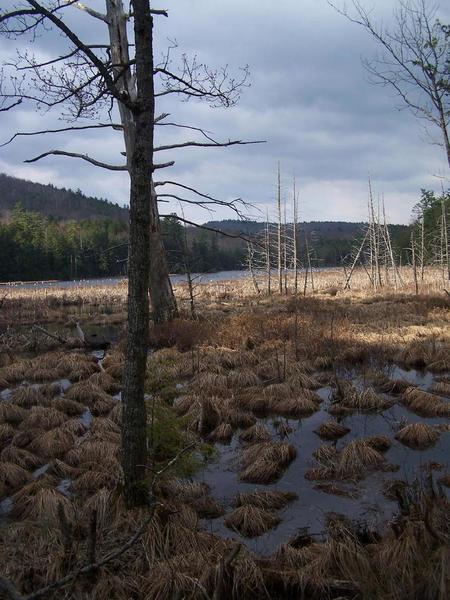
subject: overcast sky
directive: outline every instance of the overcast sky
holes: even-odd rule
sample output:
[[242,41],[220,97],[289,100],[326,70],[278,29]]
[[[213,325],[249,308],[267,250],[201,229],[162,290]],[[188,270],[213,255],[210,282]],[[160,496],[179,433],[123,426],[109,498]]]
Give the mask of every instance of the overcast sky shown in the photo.
[[[365,220],[367,212],[367,179],[370,174],[376,196],[383,193],[390,222],[407,223],[422,188],[440,189],[440,182],[436,176],[448,175],[444,151],[430,141],[420,122],[404,109],[389,89],[371,85],[360,58],[373,56],[377,48],[364,31],[333,11],[324,0],[184,0],[163,0],[160,7],[169,9],[170,19],[160,17],[155,19],[156,55],[161,55],[170,40],[177,40],[180,51],[212,66],[229,65],[237,74],[242,66],[249,64],[251,87],[244,89],[238,106],[227,109],[217,109],[193,100],[186,104],[173,96],[159,103],[158,112],[170,112],[172,120],[208,130],[217,139],[267,140],[266,144],[216,149],[181,149],[174,153],[162,152],[163,160],[175,159],[176,165],[157,177],[174,179],[225,200],[240,197],[260,208],[259,216],[272,209],[275,197],[277,160],[281,163],[284,197],[292,198],[292,179],[295,174],[300,195],[301,220]],[[121,134],[102,131],[77,134],[60,134],[43,138],[22,138],[13,144],[0,149],[0,171],[35,181],[81,190],[88,195],[96,195],[126,205],[129,185],[126,174],[100,170],[77,160],[52,157],[31,165],[23,165],[23,160],[46,150],[56,148],[89,154],[101,160],[118,164],[123,163]],[[0,115],[0,137],[5,140],[16,131],[39,129],[55,122],[55,117],[36,112],[30,104]],[[103,24],[70,7],[66,19],[88,43],[102,43]],[[56,49],[63,46],[62,38],[43,35],[32,47],[40,56],[53,57]],[[361,0],[366,7],[375,6],[373,15],[388,23],[395,0]],[[185,216],[200,221],[232,217],[231,213],[219,208],[213,215],[186,205]],[[157,131],[157,142],[194,139],[194,135],[160,126]],[[17,42],[0,40],[0,60],[13,56]],[[450,22],[450,6],[442,0],[439,15],[444,22]],[[99,0],[85,0],[92,7],[102,11],[105,2]],[[161,213],[177,210],[178,206],[161,204]]]

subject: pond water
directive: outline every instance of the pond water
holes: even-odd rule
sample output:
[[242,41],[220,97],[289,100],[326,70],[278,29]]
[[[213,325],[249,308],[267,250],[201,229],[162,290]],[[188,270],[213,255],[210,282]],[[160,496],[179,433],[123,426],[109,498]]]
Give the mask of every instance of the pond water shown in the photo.
[[[113,277],[111,278],[98,278],[79,280],[58,281],[54,280],[50,281],[22,282],[0,282],[0,287],[3,289],[13,288],[18,289],[51,289],[60,288],[64,289],[105,286],[113,286],[126,283],[126,277]],[[230,270],[210,273],[194,273],[190,276],[195,280],[195,284],[204,283],[239,280],[250,277],[249,270]],[[170,278],[173,284],[187,282],[186,275],[182,274],[171,274]],[[312,269],[315,271],[330,270],[335,270],[339,268],[327,267]]]
[[[408,448],[393,438],[402,423],[426,422],[430,425],[446,423],[442,418],[423,419],[396,402],[392,407],[381,413],[355,413],[340,420],[351,431],[337,442],[329,442],[321,439],[314,431],[321,423],[332,418],[326,410],[330,403],[332,390],[328,386],[317,391],[323,399],[321,409],[308,418],[299,419],[283,419],[293,430],[287,438],[280,438],[273,423],[281,419],[266,418],[257,420],[268,428],[274,441],[287,441],[296,447],[298,455],[278,481],[270,485],[256,485],[239,481],[239,456],[243,446],[236,433],[229,445],[217,444],[218,456],[197,478],[210,486],[212,496],[224,506],[228,515],[233,509],[232,500],[238,493],[259,490],[277,490],[297,493],[298,498],[277,514],[283,519],[278,526],[259,537],[252,539],[245,538],[224,526],[224,517],[202,521],[208,530],[221,536],[235,538],[258,554],[267,555],[301,531],[307,528],[308,534],[322,538],[328,513],[337,513],[356,521],[362,522],[371,529],[382,530],[398,509],[397,504],[383,496],[383,490],[388,480],[397,479],[410,483],[424,475],[424,467],[430,460],[444,465],[437,477],[448,471],[450,460],[450,433],[443,432],[434,447],[420,451]],[[316,488],[318,482],[305,479],[305,472],[316,463],[311,454],[323,444],[335,445],[338,451],[349,442],[358,438],[376,435],[387,435],[393,446],[384,454],[387,464],[397,466],[391,472],[375,471],[358,483],[336,482],[338,487],[357,497],[345,497],[327,493]],[[432,374],[413,371],[408,371],[395,367],[393,371],[396,377],[404,378],[424,390],[434,381]]]

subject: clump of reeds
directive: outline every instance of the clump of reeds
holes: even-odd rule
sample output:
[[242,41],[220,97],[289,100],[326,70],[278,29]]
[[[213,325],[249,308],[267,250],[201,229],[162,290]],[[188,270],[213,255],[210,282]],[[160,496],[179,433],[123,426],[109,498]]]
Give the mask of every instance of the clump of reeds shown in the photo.
[[404,380],[400,379],[390,380],[389,379],[385,382],[379,386],[380,391],[391,394],[402,394],[410,387],[410,383]]
[[2,467],[2,462],[6,462],[13,463],[27,470],[33,470],[42,465],[42,460],[38,457],[25,449],[20,448],[10,445],[3,449],[0,455],[0,470]]
[[314,432],[320,437],[324,439],[331,440],[335,440],[340,438],[344,436],[351,431],[349,428],[335,421],[326,421],[319,426]]
[[[13,436],[11,441],[13,445],[20,448],[24,448],[28,446],[34,439],[43,433],[43,430],[39,428],[35,429],[28,429],[28,430],[13,432]],[[0,424],[0,428],[2,427]]]
[[346,408],[357,411],[366,411],[370,412],[375,411],[382,411],[391,406],[392,406],[392,402],[379,396],[370,388],[366,388],[361,391],[359,390],[349,382],[340,379],[335,395],[334,400]]
[[355,440],[346,445],[339,454],[339,461],[336,472],[339,477],[345,479],[360,479],[367,471],[378,469],[382,467],[384,463],[384,457],[376,450],[364,440]]
[[15,431],[13,427],[8,423],[1,423],[0,426],[0,448],[3,448],[9,444],[13,438],[15,434]]
[[159,483],[159,488],[162,494],[168,497],[172,497],[174,496],[185,502],[191,502],[209,493],[209,488],[205,483],[197,481],[192,481],[176,478],[170,478]]
[[225,512],[224,508],[213,498],[206,494],[200,496],[196,498],[191,501],[190,505],[195,511],[200,518],[210,519],[214,519],[222,516]]
[[449,487],[450,489],[450,474],[446,474],[444,475],[438,479],[438,483],[446,487]]
[[241,506],[225,517],[225,524],[228,528],[233,530],[246,537],[252,538],[262,535],[279,524],[281,520],[280,518],[268,511],[248,503],[247,505]]
[[281,401],[272,401],[270,405],[271,411],[273,413],[282,416],[294,418],[301,418],[310,416],[318,410],[317,404],[313,401],[307,398],[301,397],[296,398],[291,398]]
[[85,408],[81,403],[71,399],[63,397],[59,397],[52,400],[51,406],[57,410],[60,411],[70,417],[73,417],[81,415],[84,412]]
[[359,497],[359,492],[355,489],[348,490],[341,487],[333,483],[327,482],[319,482],[313,488],[324,493],[341,497],[355,499]]
[[103,463],[96,464],[94,463],[89,463],[89,468],[83,467],[79,476],[73,481],[72,486],[76,492],[94,492],[100,488],[104,488],[112,490],[116,488],[121,478],[121,471],[119,463],[116,461],[111,461],[111,465],[107,465],[114,468],[104,468],[107,466]]
[[221,423],[208,435],[208,439],[213,442],[229,443],[233,435],[234,430],[231,424],[227,423]]
[[84,382],[80,382],[72,385],[68,390],[65,395],[67,397],[80,403],[84,405],[88,405],[97,398],[103,398],[105,395],[102,389],[95,385],[89,381]]
[[430,389],[433,393],[445,396],[450,397],[450,383],[442,381],[435,381],[431,387]]
[[377,436],[371,436],[363,439],[367,444],[376,450],[380,452],[384,452],[388,450],[391,446],[391,442],[388,436],[382,435]]
[[313,452],[313,456],[320,466],[323,466],[335,469],[338,461],[338,454],[336,449],[333,445],[323,444]]
[[80,474],[78,469],[75,468],[58,459],[54,459],[50,461],[49,467],[47,470],[47,474],[52,475],[60,479],[74,479]]
[[264,425],[258,423],[240,432],[239,439],[244,442],[250,443],[263,442],[267,442],[271,440],[271,436],[268,430]]
[[294,446],[285,442],[267,442],[263,443],[253,444],[244,450],[242,458],[242,464],[244,468],[240,473],[240,479],[252,483],[262,483],[266,484],[271,482],[278,478],[286,467],[296,458],[296,450]]
[[76,418],[71,418],[66,421],[62,424],[60,428],[62,431],[66,431],[76,436],[81,436],[85,434],[87,430],[86,426],[84,424],[80,419]]
[[60,458],[73,447],[75,440],[74,435],[68,431],[60,428],[55,428],[41,434],[34,438],[30,445],[30,449],[38,455],[47,458]]
[[31,480],[31,476],[27,470],[23,467],[14,462],[1,461],[0,464],[0,483],[10,492],[23,486]]
[[97,433],[104,434],[113,433],[120,434],[121,430],[119,426],[111,419],[106,417],[95,417],[92,422],[90,429],[90,432],[93,434]]
[[238,507],[247,505],[251,505],[266,510],[278,510],[285,507],[289,503],[297,499],[298,497],[296,493],[292,492],[260,490],[256,490],[253,492],[239,493],[234,497],[233,502],[234,506]]
[[107,393],[110,394],[117,394],[121,389],[121,385],[115,381],[115,380],[112,376],[105,372],[100,372],[92,375],[87,381],[95,386],[97,386]]
[[46,397],[44,398],[53,398],[61,393],[61,387],[59,383],[50,383],[48,384],[44,384],[39,386],[39,389],[41,393]]
[[305,479],[313,481],[317,481],[334,479],[336,475],[335,474],[335,469],[333,468],[322,466],[314,467],[307,470],[304,475]]
[[242,369],[238,370],[229,372],[227,378],[227,383],[230,388],[240,389],[245,388],[252,387],[256,387],[261,384],[261,380],[256,373],[249,369]]
[[16,518],[36,522],[42,525],[57,527],[61,524],[61,510],[64,514],[66,522],[73,522],[74,518],[74,511],[72,502],[55,488],[42,485],[37,481],[35,486],[30,489],[28,494],[23,493],[27,490],[23,490],[20,496],[13,496],[13,511]]
[[424,423],[415,423],[407,425],[397,432],[395,438],[402,443],[414,449],[422,450],[433,446],[439,438],[439,432],[435,429]]
[[402,396],[402,402],[409,410],[423,417],[446,417],[450,416],[450,404],[442,400],[442,398],[436,395],[413,387],[409,387]]
[[30,408],[30,407],[43,404],[45,400],[44,396],[38,388],[30,386],[22,386],[13,391],[11,401],[15,404],[23,408]]
[[0,401],[0,423],[7,423],[15,425],[19,424],[23,420],[27,413],[28,412],[24,409],[11,402],[4,401]]
[[327,370],[332,368],[333,364],[331,357],[323,355],[324,356],[318,356],[314,359],[313,364],[314,368],[318,370]]
[[27,367],[25,360],[21,362],[17,362],[5,367],[1,371],[1,375],[4,380],[9,384],[21,383],[25,378]]
[[44,430],[48,430],[56,428],[63,424],[67,417],[61,412],[53,408],[49,408],[42,406],[33,406],[28,412],[20,427],[21,429],[26,430],[35,428],[39,428]]

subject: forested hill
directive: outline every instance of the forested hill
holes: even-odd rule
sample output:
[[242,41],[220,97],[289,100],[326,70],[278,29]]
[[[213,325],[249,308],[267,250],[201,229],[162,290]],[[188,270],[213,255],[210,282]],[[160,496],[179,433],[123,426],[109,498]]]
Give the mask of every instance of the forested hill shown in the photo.
[[[302,222],[298,224],[298,229],[309,235],[316,235],[323,239],[337,239],[346,240],[353,239],[359,235],[364,226],[364,223],[353,222],[314,221],[310,222]],[[219,221],[209,221],[206,226],[231,233],[240,234],[251,236],[259,233],[265,228],[266,224],[262,222],[235,220],[230,219]],[[272,227],[276,224],[272,222]]]
[[12,211],[18,203],[26,210],[37,213],[45,217],[52,217],[57,220],[76,220],[105,218],[128,222],[128,209],[112,203],[106,200],[86,196],[79,191],[75,191],[57,188],[52,185],[45,185],[9,176],[4,174],[0,174],[0,220],[4,222],[9,220]]

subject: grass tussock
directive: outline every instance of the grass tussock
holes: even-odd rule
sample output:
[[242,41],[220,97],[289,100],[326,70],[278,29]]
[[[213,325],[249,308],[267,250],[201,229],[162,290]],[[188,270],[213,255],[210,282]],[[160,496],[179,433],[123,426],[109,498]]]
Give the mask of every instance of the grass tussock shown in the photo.
[[297,418],[299,419],[310,416],[318,411],[318,405],[313,401],[307,398],[300,397],[298,398],[292,398],[281,401],[272,401],[270,405],[271,412],[274,414],[290,418]]
[[101,371],[103,372],[96,373],[89,378],[88,382],[97,387],[98,387],[108,394],[117,394],[121,389],[121,385],[115,381],[115,379],[105,371]]
[[392,401],[386,399],[376,394],[374,390],[370,388],[359,390],[349,382],[345,380],[337,380],[337,388],[333,399],[335,403],[339,403],[344,407],[355,411],[368,412],[374,412],[383,411],[391,406],[392,406]]
[[355,440],[346,445],[339,454],[339,462],[337,468],[337,474],[339,478],[346,479],[358,479],[362,477],[368,472],[382,468],[384,464],[384,457],[368,443],[364,440]]
[[10,493],[14,490],[23,486],[31,480],[31,476],[27,469],[14,462],[2,461],[0,463],[0,484]]
[[265,442],[251,445],[243,451],[241,461],[243,468],[239,475],[240,479],[247,482],[252,483],[268,484],[280,477],[285,468],[295,459],[297,453],[295,447],[286,442]]
[[263,425],[258,423],[240,432],[239,438],[242,442],[251,443],[255,443],[268,442],[272,439],[269,430]]
[[342,424],[335,421],[326,421],[319,426],[315,431],[318,436],[324,439],[331,440],[335,440],[339,439],[349,433],[350,429]]
[[430,389],[432,393],[444,396],[450,398],[450,384],[449,382],[439,381],[435,381]]
[[19,406],[16,405],[11,402],[4,401],[0,401],[0,424],[8,423],[6,424],[16,425],[22,422],[27,413],[27,411]]
[[13,391],[12,395],[11,400],[14,404],[23,408],[31,408],[32,406],[41,405],[45,403],[45,397],[38,388],[30,386],[22,386]]
[[15,435],[15,431],[13,427],[8,423],[0,423],[0,449],[5,447],[9,445]]
[[221,516],[225,513],[225,510],[215,499],[208,495],[202,495],[192,501],[190,505],[194,510],[197,514],[199,518],[209,519],[213,519],[217,518]]
[[216,427],[208,436],[208,438],[211,442],[230,443],[233,435],[234,430],[231,424],[227,423],[222,423]]
[[269,511],[282,509],[288,504],[298,498],[297,494],[293,492],[258,490],[253,491],[255,492],[238,493],[233,500],[233,505],[236,507],[250,505]]
[[34,470],[42,465],[43,460],[27,450],[12,445],[8,445],[0,454],[0,470],[1,468],[1,463],[6,462],[15,464],[27,470]]
[[225,517],[225,524],[228,528],[237,532],[242,536],[251,538],[260,536],[276,526],[281,522],[280,518],[268,511],[250,504],[246,504],[237,508],[230,514]]
[[82,403],[64,397],[60,397],[54,399],[51,404],[53,408],[63,413],[69,417],[75,417],[79,416],[84,413],[85,408]]
[[388,450],[392,445],[391,441],[388,436],[382,435],[377,436],[371,436],[364,439],[367,444],[376,450],[380,452],[384,452]]
[[19,448],[26,448],[33,440],[45,432],[41,429],[37,428],[35,429],[31,429],[24,431],[18,431],[16,433],[13,429],[13,436],[11,442],[13,445]]
[[59,527],[60,523],[60,510],[64,512],[67,522],[72,523],[75,517],[74,508],[71,501],[56,489],[51,487],[41,486],[36,481],[36,485],[31,484],[27,494],[23,493],[19,496],[13,497],[13,512],[15,517],[20,519],[38,523],[43,526]]
[[249,369],[242,369],[234,371],[230,371],[227,376],[228,386],[233,389],[241,389],[251,387],[255,387],[260,386],[262,382],[256,373]]
[[435,445],[439,438],[439,432],[432,427],[424,423],[415,423],[407,425],[397,432],[395,438],[403,444],[413,449],[422,450]]
[[56,428],[45,432],[34,438],[30,445],[30,450],[41,457],[50,459],[61,458],[74,446],[75,440],[75,436],[67,430],[63,430],[60,428]]
[[28,412],[25,418],[21,424],[20,429],[27,430],[35,428],[39,428],[47,431],[51,429],[57,428],[63,424],[67,417],[61,412],[53,408],[49,408],[41,406],[33,406]]
[[446,417],[450,416],[450,404],[446,402],[439,396],[413,387],[409,387],[402,396],[402,402],[410,411],[424,417]]

